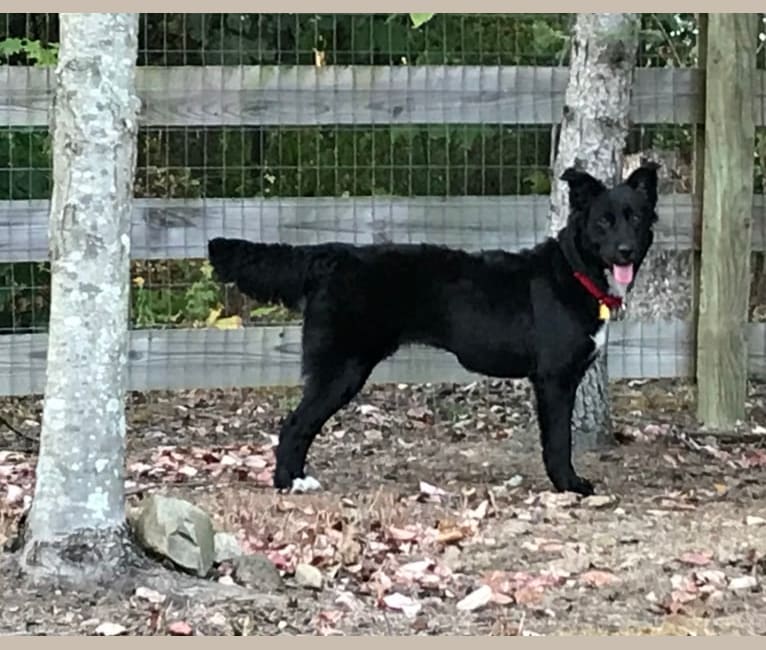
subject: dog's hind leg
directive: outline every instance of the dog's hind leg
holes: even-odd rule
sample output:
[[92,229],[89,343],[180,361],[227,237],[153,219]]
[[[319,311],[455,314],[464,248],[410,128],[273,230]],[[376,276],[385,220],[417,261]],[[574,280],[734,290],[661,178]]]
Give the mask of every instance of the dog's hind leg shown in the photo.
[[571,421],[577,387],[577,383],[568,378],[558,377],[554,375],[533,380],[537,404],[537,409],[543,452],[543,460],[547,475],[558,491],[570,491],[585,495],[593,495],[594,489],[590,481],[577,475],[573,467],[571,459],[572,446]]
[[335,413],[350,402],[363,386],[373,368],[355,359],[347,359],[342,363],[331,368],[322,367],[307,376],[302,399],[296,409],[289,414],[281,428],[276,456],[276,468],[274,476],[274,487],[281,489],[292,489],[296,491],[306,491],[320,489],[317,480],[305,476],[304,467],[309,449],[314,439],[328,419]]

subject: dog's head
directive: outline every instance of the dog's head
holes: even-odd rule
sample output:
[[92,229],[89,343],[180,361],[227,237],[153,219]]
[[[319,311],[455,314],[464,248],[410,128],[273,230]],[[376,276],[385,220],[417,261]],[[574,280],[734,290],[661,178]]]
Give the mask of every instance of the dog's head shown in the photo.
[[610,189],[589,174],[572,168],[567,169],[560,178],[568,183],[571,210],[568,225],[575,230],[580,254],[599,264],[607,274],[608,279],[623,293],[632,285],[635,272],[641,264],[653,241],[653,226],[657,219],[656,209],[657,199],[657,170],[659,166],[655,163],[645,163],[631,174],[626,181]]

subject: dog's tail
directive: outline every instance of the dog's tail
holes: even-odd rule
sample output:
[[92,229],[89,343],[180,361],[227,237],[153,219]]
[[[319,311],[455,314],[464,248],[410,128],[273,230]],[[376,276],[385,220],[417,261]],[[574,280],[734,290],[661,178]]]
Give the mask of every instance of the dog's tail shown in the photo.
[[279,302],[292,309],[300,308],[304,293],[305,280],[309,264],[309,255],[305,247],[298,247],[285,244],[274,244],[256,243],[239,239],[215,238],[208,241],[208,258],[221,282],[234,282],[243,293],[250,297],[263,302]]

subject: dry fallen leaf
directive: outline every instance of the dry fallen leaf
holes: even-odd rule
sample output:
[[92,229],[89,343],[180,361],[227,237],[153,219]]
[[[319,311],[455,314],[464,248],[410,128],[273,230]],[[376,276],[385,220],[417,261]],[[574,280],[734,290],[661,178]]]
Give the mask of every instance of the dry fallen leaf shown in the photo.
[[754,576],[748,575],[732,578],[729,582],[728,589],[734,591],[738,590],[751,589],[757,586],[758,582]]
[[113,636],[125,634],[127,632],[127,628],[120,624],[108,622],[104,622],[96,627],[95,631],[94,631],[96,635],[109,636]]
[[454,527],[446,530],[440,531],[437,538],[437,542],[444,544],[452,544],[460,541],[465,538],[465,532],[460,528]]
[[399,541],[411,541],[416,539],[418,535],[417,531],[409,529],[404,529],[393,526],[388,527],[388,532],[392,539]]
[[711,563],[713,554],[708,551],[696,552],[698,551],[689,551],[682,554],[679,559],[682,563],[697,566],[705,566]]
[[473,519],[480,520],[485,518],[487,514],[489,506],[489,500],[483,500],[475,509],[469,510],[467,514],[469,518]]
[[157,604],[161,603],[165,601],[166,597],[165,595],[155,590],[145,587],[137,587],[135,591],[136,597],[146,600],[152,603]]
[[414,561],[400,566],[396,571],[396,577],[411,581],[421,579],[428,570],[435,564],[430,560],[421,560],[419,561]]
[[448,496],[449,493],[442,489],[438,487],[421,480],[419,483],[419,490],[421,494],[428,496]]
[[421,604],[408,596],[398,593],[392,593],[383,597],[382,601],[390,609],[400,611],[409,617],[414,617],[421,609]]
[[206,325],[209,327],[214,325],[219,318],[222,312],[222,307],[218,307],[210,310],[208,317],[206,319]]
[[225,318],[222,318],[215,321],[213,326],[218,329],[222,329],[226,330],[231,329],[238,329],[242,328],[242,319],[239,315],[236,315]]
[[11,483],[6,486],[6,502],[11,505],[19,503],[23,500],[24,490],[20,487]]
[[535,585],[526,585],[514,591],[514,598],[517,604],[526,605],[536,604],[542,601],[544,590],[541,586]]
[[706,570],[695,571],[695,577],[699,583],[712,585],[718,588],[722,588],[726,586],[726,575],[723,571],[712,569],[706,569]]
[[580,575],[580,581],[590,587],[597,588],[617,583],[619,579],[616,575],[608,571],[598,570],[590,570]]
[[493,592],[491,587],[488,585],[483,585],[467,595],[457,603],[456,608],[461,611],[473,611],[485,606],[492,601]]
[[615,500],[612,496],[606,495],[591,495],[583,499],[581,503],[582,506],[595,509],[603,508],[613,503]]
[[189,636],[193,634],[192,626],[188,623],[184,621],[174,621],[168,625],[167,629],[170,634],[176,636]]

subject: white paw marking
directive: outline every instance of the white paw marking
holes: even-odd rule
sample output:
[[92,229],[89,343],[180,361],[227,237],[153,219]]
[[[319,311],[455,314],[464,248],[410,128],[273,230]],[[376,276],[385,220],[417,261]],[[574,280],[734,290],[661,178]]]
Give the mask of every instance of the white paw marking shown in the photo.
[[608,322],[603,322],[603,323],[596,332],[591,338],[594,343],[595,347],[594,354],[597,354],[606,344],[607,340]]
[[292,493],[304,493],[320,491],[322,488],[318,480],[310,476],[306,476],[305,478],[299,478],[293,479],[292,485],[290,491]]

